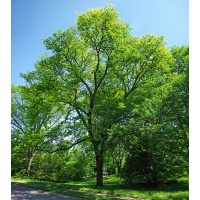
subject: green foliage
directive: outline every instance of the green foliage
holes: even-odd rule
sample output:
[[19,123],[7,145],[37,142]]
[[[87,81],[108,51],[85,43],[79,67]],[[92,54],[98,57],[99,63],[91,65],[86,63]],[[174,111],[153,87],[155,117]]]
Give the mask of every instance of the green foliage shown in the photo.
[[[136,183],[156,184],[162,182],[178,173],[181,168],[187,171],[188,157],[188,67],[189,54],[188,47],[174,47],[170,49],[166,47],[164,37],[147,34],[141,37],[135,37],[131,35],[129,25],[125,23],[112,5],[103,8],[92,9],[87,12],[78,14],[76,27],[70,27],[66,30],[59,30],[44,40],[44,45],[52,53],[43,55],[35,65],[35,71],[20,75],[27,81],[27,86],[12,87],[12,139],[13,173],[18,173],[17,162],[21,168],[20,160],[14,161],[20,151],[24,153],[21,160],[27,160],[29,168],[34,155],[35,157],[33,171],[35,177],[47,180],[59,181],[78,180],[93,176],[93,169],[96,168],[97,174],[97,185],[102,186],[103,173],[111,174],[116,171],[120,172],[126,158],[124,169],[125,178],[127,182]],[[83,150],[73,149],[70,153],[58,154],[59,150],[67,150],[84,141]],[[91,158],[96,159],[96,166],[92,163]],[[25,154],[29,155],[28,159],[25,159]]]
[[23,152],[19,153],[15,153],[15,152],[12,148],[11,161],[11,176],[22,177],[26,177],[27,175],[27,170],[26,168],[27,164],[28,160],[27,162],[27,157],[26,152],[22,153]]
[[79,180],[90,178],[95,175],[94,174],[94,169],[93,156],[92,158],[85,154],[84,154],[82,149],[80,148],[76,148],[71,151],[67,153],[61,152],[49,154],[45,153],[37,154],[34,159],[32,169],[32,177],[33,177],[39,180],[44,180],[61,182],[65,182]]
[[122,170],[122,175],[125,179],[125,183],[128,185],[139,185],[152,186],[161,185],[168,182],[173,182],[177,180],[177,177],[182,176],[184,172],[188,173],[188,164],[186,159],[185,161],[185,154],[181,152],[183,149],[178,144],[173,135],[169,135],[169,133],[164,131],[162,132],[152,132],[148,131],[148,132],[142,134],[137,137],[135,141],[129,142],[129,146],[128,155],[123,169]]
[[[49,132],[53,133],[56,128],[57,138],[58,138],[60,130],[61,125],[60,114],[61,113],[59,107],[49,103],[45,103],[44,99],[42,95],[39,91],[36,91],[34,87],[18,86],[12,85],[12,95],[11,104],[12,108],[11,119],[11,130],[12,164],[12,169],[19,169],[18,170],[12,170],[12,173],[16,173],[17,171],[23,171],[26,166],[28,177],[30,174],[32,160],[34,156],[38,149],[43,148],[45,143],[48,143],[49,140],[52,141],[52,136]],[[22,167],[21,164],[22,163],[18,158],[24,161],[26,160],[27,164]],[[21,165],[21,170],[19,168]]]
[[175,47],[171,50],[174,57],[174,61],[172,65],[173,74],[172,75],[172,80],[169,84],[165,84],[166,88],[160,87],[158,91],[154,93],[154,97],[149,100],[144,101],[144,107],[139,107],[138,115],[139,120],[145,122],[144,124],[137,122],[137,119],[133,120],[128,133],[132,135],[128,137],[127,142],[128,150],[128,154],[125,165],[123,169],[123,176],[125,179],[126,184],[131,185],[154,185],[161,184],[172,181],[176,181],[178,176],[182,176],[184,173],[188,173],[188,151],[189,147],[188,132],[189,127],[188,116],[188,58],[188,48],[184,46],[182,47]]

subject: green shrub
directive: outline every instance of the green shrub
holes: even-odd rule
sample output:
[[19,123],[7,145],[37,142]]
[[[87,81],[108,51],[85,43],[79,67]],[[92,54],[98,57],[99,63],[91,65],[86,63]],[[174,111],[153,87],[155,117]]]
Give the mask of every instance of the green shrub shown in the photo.
[[180,175],[181,177],[185,171],[186,173],[188,169],[187,154],[183,153],[183,150],[179,148],[178,144],[177,144],[176,140],[169,140],[169,138],[165,138],[157,133],[151,134],[141,134],[137,139],[137,141],[130,143],[129,154],[126,159],[124,167],[123,167],[121,176],[125,179],[125,184],[129,185],[133,185],[154,186],[161,185],[168,182],[175,182]]
[[44,154],[36,154],[33,161],[32,167],[32,171],[31,176],[36,179],[40,180],[55,181],[60,182],[77,181],[93,177],[94,175],[94,169],[93,165],[94,161],[93,158],[83,153],[81,148],[79,149],[80,148],[76,149],[73,149],[73,151],[64,153],[59,152],[50,154],[42,153]]

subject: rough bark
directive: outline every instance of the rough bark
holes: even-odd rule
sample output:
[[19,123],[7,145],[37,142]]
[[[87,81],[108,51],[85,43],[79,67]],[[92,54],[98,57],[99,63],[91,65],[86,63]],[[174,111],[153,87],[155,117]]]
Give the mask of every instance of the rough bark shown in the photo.
[[97,169],[96,174],[97,172],[96,177],[96,186],[100,187],[103,186],[103,153],[98,153],[100,154],[96,154],[96,171]]

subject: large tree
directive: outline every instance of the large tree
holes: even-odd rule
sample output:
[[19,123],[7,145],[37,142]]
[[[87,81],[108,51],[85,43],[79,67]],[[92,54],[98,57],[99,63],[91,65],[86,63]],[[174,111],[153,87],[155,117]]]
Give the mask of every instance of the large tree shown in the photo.
[[79,14],[76,21],[78,27],[71,27],[64,31],[60,30],[54,33],[52,37],[48,37],[44,42],[47,49],[52,51],[51,55],[42,57],[35,65],[36,71],[22,75],[27,80],[30,88],[34,86],[39,90],[43,92],[47,102],[53,100],[58,104],[63,104],[66,108],[66,112],[70,114],[74,121],[74,126],[77,126],[76,134],[76,138],[80,141],[85,138],[92,144],[96,159],[96,169],[97,173],[96,186],[103,186],[103,160],[106,152],[113,137],[117,137],[117,134],[111,134],[113,125],[120,123],[125,123],[135,116],[133,110],[137,107],[147,98],[151,98],[153,93],[153,88],[156,88],[165,83],[170,72],[170,65],[172,60],[172,56],[165,46],[164,38],[159,36],[147,35],[138,38],[131,35],[129,26],[121,19],[113,6],[109,5],[104,8],[100,8],[89,10],[88,12]]

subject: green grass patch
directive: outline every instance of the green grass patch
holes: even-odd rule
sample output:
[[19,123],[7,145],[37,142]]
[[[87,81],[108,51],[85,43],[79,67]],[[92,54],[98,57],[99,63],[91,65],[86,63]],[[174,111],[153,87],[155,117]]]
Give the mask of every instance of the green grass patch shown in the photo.
[[[42,181],[31,179],[21,179],[13,178],[12,181],[13,184],[18,184],[38,189],[55,193],[63,194],[87,199],[112,199],[111,197],[105,196],[99,196],[94,193],[98,193],[117,196],[123,196],[128,197],[145,199],[152,200],[189,200],[189,181],[187,177],[180,178],[176,184],[170,184],[165,186],[154,188],[128,188],[123,185],[123,180],[115,176],[105,176],[104,179],[104,187],[95,187],[95,179],[88,180],[84,181],[75,182],[61,183]],[[72,191],[76,189],[78,191]]]

